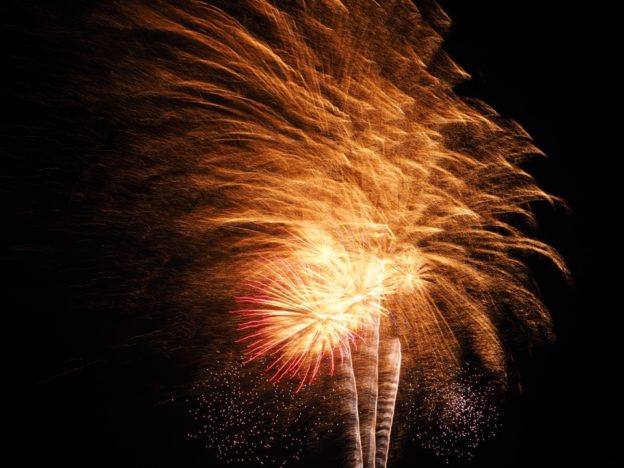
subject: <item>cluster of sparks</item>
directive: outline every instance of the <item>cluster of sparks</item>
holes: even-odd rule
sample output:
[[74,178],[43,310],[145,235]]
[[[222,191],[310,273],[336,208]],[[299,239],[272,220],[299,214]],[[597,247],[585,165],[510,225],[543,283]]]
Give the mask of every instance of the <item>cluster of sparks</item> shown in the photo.
[[193,389],[194,398],[187,400],[194,429],[187,435],[213,451],[218,460],[226,464],[264,466],[286,466],[299,463],[307,446],[313,441],[322,441],[322,433],[325,437],[340,433],[339,419],[322,418],[324,401],[338,397],[335,386],[329,387],[325,395],[315,403],[295,398],[296,388],[290,385],[265,385],[262,376],[241,361],[237,361],[217,370],[207,370]]
[[[484,441],[493,438],[499,425],[494,387],[481,382],[473,375],[463,373],[454,380],[440,384],[435,393],[416,400],[408,399],[404,404],[407,417],[414,422],[413,438],[423,446],[448,463],[455,460],[472,458],[477,447]],[[413,392],[414,388],[409,386],[407,393]]]
[[[191,413],[197,424],[197,430],[189,434],[190,438],[202,440],[206,447],[213,450],[218,458],[226,463],[252,463],[269,466],[282,466],[289,460],[299,460],[304,438],[295,428],[301,413],[289,411],[287,393],[279,387],[274,387],[274,393],[271,397],[271,406],[267,408],[262,401],[263,396],[256,390],[242,387],[250,376],[242,369],[235,368],[205,376],[200,384],[199,393]],[[293,428],[285,433],[282,428],[286,426]],[[275,459],[281,451],[283,459]]]

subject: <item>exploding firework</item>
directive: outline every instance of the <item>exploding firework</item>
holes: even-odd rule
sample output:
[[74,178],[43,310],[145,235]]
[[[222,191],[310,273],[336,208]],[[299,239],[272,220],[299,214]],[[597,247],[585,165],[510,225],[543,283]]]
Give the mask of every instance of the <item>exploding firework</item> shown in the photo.
[[302,373],[301,384],[315,379],[324,358],[329,361],[330,373],[334,373],[336,360],[343,363],[362,328],[373,320],[374,314],[379,314],[381,289],[380,280],[383,276],[383,263],[375,258],[354,258],[341,245],[339,250],[333,246],[329,239],[316,236],[308,236],[301,240],[301,248],[293,253],[290,259],[279,261],[265,260],[262,265],[263,276],[250,284],[258,295],[237,298],[238,303],[247,307],[237,310],[248,319],[238,329],[251,332],[239,341],[250,341],[249,350],[252,359],[269,354],[278,356],[268,368],[275,369],[273,380],[279,380],[286,375],[296,376]]
[[148,238],[159,252],[188,252],[172,298],[188,322],[202,323],[212,340],[201,353],[209,362],[216,347],[230,346],[245,354],[248,362],[265,363],[272,381],[295,379],[299,394],[315,391],[313,381],[332,374],[342,385],[341,410],[353,440],[348,457],[352,466],[386,466],[397,395],[401,393],[400,376],[423,394],[438,395],[422,405],[451,409],[431,413],[447,421],[470,416],[466,387],[454,388],[467,357],[499,390],[506,386],[508,337],[521,336],[529,343],[550,335],[550,317],[530,286],[530,273],[523,260],[530,254],[546,258],[566,270],[555,250],[525,233],[534,220],[529,205],[536,201],[554,202],[519,165],[532,154],[540,154],[524,131],[481,103],[467,103],[455,95],[452,87],[467,75],[441,51],[441,33],[450,25],[445,14],[429,2],[355,0],[167,2],[132,1],[99,6],[87,19],[92,30],[132,38],[117,50],[88,57],[94,69],[109,71],[95,82],[78,81],[82,98],[116,129],[117,149],[133,157],[130,169],[102,150],[102,164],[119,168],[106,179],[106,194],[92,221],[136,230],[137,245]]

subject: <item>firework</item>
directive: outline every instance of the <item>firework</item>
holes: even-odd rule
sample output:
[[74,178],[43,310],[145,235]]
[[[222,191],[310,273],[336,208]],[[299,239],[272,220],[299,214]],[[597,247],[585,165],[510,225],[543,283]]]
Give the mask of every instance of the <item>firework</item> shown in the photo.
[[[120,140],[140,162],[158,166],[139,175],[122,171],[110,178],[113,193],[126,193],[126,188],[147,184],[165,209],[149,221],[165,225],[170,237],[193,252],[179,296],[193,318],[222,333],[252,362],[265,363],[272,381],[295,379],[300,394],[314,389],[313,381],[329,374],[344,383],[348,431],[354,437],[348,462],[354,466],[385,466],[401,374],[426,376],[408,384],[457,402],[457,392],[441,391],[440,382],[450,382],[460,373],[467,354],[498,388],[505,389],[508,365],[507,337],[522,336],[530,343],[550,334],[550,317],[530,287],[530,273],[523,260],[528,254],[547,258],[562,270],[566,270],[555,250],[525,234],[533,219],[529,205],[536,201],[555,202],[518,165],[530,155],[540,153],[522,130],[482,104],[468,104],[455,95],[452,86],[467,75],[440,50],[441,32],[448,27],[448,17],[430,2],[420,7],[408,0],[279,1],[245,0],[238,2],[115,2],[94,12],[90,21],[122,32],[135,31],[154,40],[149,47],[136,46],[104,66],[116,71],[88,99],[114,122],[122,118],[108,109],[125,109]],[[118,214],[122,226],[128,211],[115,207],[100,212]],[[168,174],[166,184],[159,184],[158,174]],[[150,199],[132,212],[152,207]]]
[[325,237],[321,242],[315,242],[317,237],[307,236],[298,238],[302,245],[288,258],[276,260],[265,259],[262,263],[260,278],[247,282],[257,295],[237,297],[237,302],[245,307],[235,310],[247,319],[238,328],[249,333],[238,341],[251,341],[248,352],[251,360],[268,354],[277,356],[268,368],[274,371],[272,379],[277,381],[287,375],[295,377],[301,374],[301,384],[314,380],[324,359],[329,362],[330,374],[334,373],[336,362],[343,363],[360,331],[373,321],[379,313],[380,280],[383,276],[382,265],[376,258],[358,258],[342,249],[335,249]]

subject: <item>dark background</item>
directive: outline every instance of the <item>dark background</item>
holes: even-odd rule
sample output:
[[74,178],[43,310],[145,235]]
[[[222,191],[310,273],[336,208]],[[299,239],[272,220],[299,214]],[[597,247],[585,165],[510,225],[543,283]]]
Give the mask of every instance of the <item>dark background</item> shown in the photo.
[[[5,285],[12,305],[5,313],[17,316],[20,344],[14,353],[22,358],[17,387],[26,400],[17,407],[19,414],[16,430],[25,445],[21,455],[24,460],[60,462],[67,466],[113,464],[145,466],[210,466],[211,454],[185,435],[190,428],[183,405],[154,402],[153,395],[184,379],[185,369],[178,367],[179,358],[139,346],[109,349],[104,345],[145,326],[113,316],[107,321],[82,316],[76,305],[77,292],[70,287],[75,270],[64,270],[49,259],[68,251],[63,264],[79,264],[81,259],[73,258],[71,244],[77,236],[64,236],[62,229],[52,229],[65,200],[63,182],[72,183],[72,166],[52,189],[33,176],[43,159],[80,150],[80,142],[64,137],[83,116],[79,110],[55,110],[38,105],[37,94],[63,85],[62,77],[48,72],[51,60],[44,45],[28,36],[30,13],[35,7],[25,3],[2,20],[11,39],[6,43],[8,63],[16,69],[2,89],[9,125],[2,128],[11,166],[3,174],[10,253],[3,263],[11,279]],[[590,235],[598,224],[591,199],[595,187],[600,155],[593,135],[596,76],[601,70],[596,54],[599,9],[573,6],[570,2],[449,0],[440,2],[455,24],[446,38],[445,50],[474,77],[457,88],[461,95],[481,98],[503,115],[517,120],[533,137],[549,159],[531,162],[527,168],[547,191],[565,199],[571,209],[536,206],[540,227],[539,236],[562,252],[573,274],[570,285],[546,265],[534,265],[543,299],[553,314],[557,338],[554,344],[518,358],[523,388],[502,403],[501,427],[494,439],[482,444],[471,462],[452,463],[448,466],[503,467],[564,466],[572,462],[596,464],[599,455],[588,436],[601,428],[590,422],[598,411],[592,397],[595,383],[589,350],[594,345],[592,317],[601,320],[601,308],[595,298],[596,281],[589,272],[596,270]],[[426,451],[413,447],[394,466],[445,466]],[[65,5],[69,16],[80,6]],[[130,331],[119,332],[117,327],[123,323]]]

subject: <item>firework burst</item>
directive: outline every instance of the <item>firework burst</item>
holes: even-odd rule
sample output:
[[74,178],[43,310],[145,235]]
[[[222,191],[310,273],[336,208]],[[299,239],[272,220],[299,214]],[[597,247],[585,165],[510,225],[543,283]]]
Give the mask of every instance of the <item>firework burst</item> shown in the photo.
[[248,352],[251,360],[266,355],[277,356],[268,369],[275,369],[272,379],[277,381],[288,375],[295,377],[301,374],[301,384],[314,380],[325,357],[329,363],[330,373],[334,374],[336,359],[342,364],[350,351],[350,346],[355,346],[359,331],[371,321],[374,314],[381,313],[379,300],[383,263],[374,258],[356,259],[344,251],[335,251],[326,241],[321,248],[305,243],[310,248],[297,251],[289,260],[264,260],[261,279],[248,282],[257,295],[237,297],[237,302],[244,307],[236,310],[246,318],[238,328],[249,333],[238,341],[249,341]]
[[[550,335],[550,317],[533,290],[525,259],[529,254],[550,260],[561,270],[566,270],[555,250],[525,233],[534,221],[529,204],[538,201],[554,202],[519,165],[529,156],[539,153],[525,132],[481,103],[467,103],[454,94],[453,85],[468,76],[441,50],[441,32],[450,26],[447,16],[431,2],[357,0],[154,2],[132,0],[99,7],[89,17],[89,26],[133,37],[114,54],[90,54],[95,69],[114,70],[81,93],[102,118],[118,126],[119,147],[145,171],[121,169],[110,176],[106,190],[113,195],[96,211],[94,223],[137,227],[137,244],[146,239],[189,254],[174,295],[188,321],[200,322],[213,334],[224,333],[211,346],[236,346],[252,361],[266,361],[270,380],[296,379],[300,388],[323,374],[341,375],[350,410],[349,429],[357,439],[350,456],[352,465],[385,466],[400,374],[427,376],[410,384],[459,402],[457,395],[438,386],[460,372],[466,356],[501,389],[505,389],[509,361],[509,337],[520,336],[529,343]],[[126,206],[124,195],[144,190]]]

